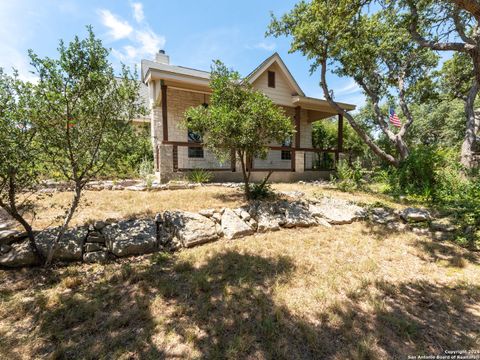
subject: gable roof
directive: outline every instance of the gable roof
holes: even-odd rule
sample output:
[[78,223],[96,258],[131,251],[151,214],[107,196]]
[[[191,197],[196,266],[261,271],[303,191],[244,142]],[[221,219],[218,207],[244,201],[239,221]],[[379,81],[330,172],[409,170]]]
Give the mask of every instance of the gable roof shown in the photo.
[[287,81],[292,88],[296,91],[297,95],[304,96],[306,95],[302,90],[277,52],[273,54],[265,60],[256,68],[248,75],[244,78],[250,83],[252,83],[266,71],[269,67],[275,63],[277,63],[284,74]]

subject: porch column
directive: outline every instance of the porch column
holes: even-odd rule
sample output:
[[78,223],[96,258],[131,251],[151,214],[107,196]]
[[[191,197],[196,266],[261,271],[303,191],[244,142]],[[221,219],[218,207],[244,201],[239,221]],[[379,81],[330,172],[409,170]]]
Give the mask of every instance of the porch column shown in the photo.
[[168,119],[167,98],[167,87],[162,80],[161,85],[161,90],[162,118],[162,125],[163,141],[168,141]]
[[291,168],[292,172],[296,172],[298,167],[297,158],[299,155],[301,158],[301,152],[297,150],[301,147],[301,134],[300,130],[301,126],[301,108],[302,107],[298,106],[295,109],[295,115],[294,119],[295,123],[295,144],[294,144],[291,156],[292,160],[291,161]]
[[335,154],[335,159],[337,163],[339,160],[339,154],[343,152],[343,116],[342,114],[338,114],[338,121],[337,140],[337,148]]

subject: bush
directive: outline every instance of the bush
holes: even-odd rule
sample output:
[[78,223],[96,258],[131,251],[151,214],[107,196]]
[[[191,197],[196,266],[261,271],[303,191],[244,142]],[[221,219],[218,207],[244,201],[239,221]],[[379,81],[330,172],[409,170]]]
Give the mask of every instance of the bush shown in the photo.
[[264,181],[264,182],[258,184],[256,183],[250,185],[250,199],[253,200],[260,200],[270,198],[274,196],[274,192],[270,184]]
[[188,173],[188,179],[190,182],[197,183],[206,183],[210,182],[213,178],[213,174],[210,172],[203,169],[195,169]]
[[351,191],[359,189],[362,187],[364,181],[365,171],[362,166],[360,161],[356,160],[351,166],[345,161],[341,160],[338,164],[336,174],[334,180],[338,188],[342,191]]

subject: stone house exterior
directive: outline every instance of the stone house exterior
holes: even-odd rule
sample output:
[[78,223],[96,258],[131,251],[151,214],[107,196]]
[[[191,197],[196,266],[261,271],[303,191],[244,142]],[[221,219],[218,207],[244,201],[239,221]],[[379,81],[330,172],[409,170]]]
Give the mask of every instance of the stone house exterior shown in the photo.
[[[296,132],[293,139],[282,144],[270,144],[270,150],[266,159],[255,159],[248,165],[254,181],[262,178],[270,171],[274,171],[271,177],[271,181],[282,181],[313,180],[328,176],[334,168],[342,151],[343,135],[343,117],[334,111],[325,100],[308,97],[303,92],[278,54],[274,53],[249,74],[246,78],[255,88],[261,91],[276,104],[284,109],[286,114],[291,117],[295,125]],[[233,156],[228,162],[219,162],[212,153],[203,147],[200,137],[181,126],[185,112],[189,107],[208,104],[211,91],[209,87],[209,72],[178,66],[170,64],[169,56],[161,50],[154,61],[142,60],[142,81],[148,89],[148,102],[150,110],[150,123],[156,175],[162,183],[182,176],[193,169],[204,169],[212,172],[216,181],[240,181],[242,178],[239,161]],[[336,149],[317,149],[312,147],[312,122],[326,119],[337,115],[339,124],[338,143]],[[354,105],[341,103],[341,107],[348,111],[355,109]]]

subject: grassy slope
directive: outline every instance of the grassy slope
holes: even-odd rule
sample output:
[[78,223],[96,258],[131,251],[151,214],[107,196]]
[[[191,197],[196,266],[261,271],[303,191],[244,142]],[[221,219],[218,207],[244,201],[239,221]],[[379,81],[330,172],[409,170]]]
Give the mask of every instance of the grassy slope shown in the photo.
[[[452,244],[438,242],[410,233],[398,233],[361,223],[330,228],[291,229],[230,241],[224,240],[180,252],[172,256],[161,254],[125,260],[106,265],[73,264],[48,271],[40,269],[25,269],[21,271],[0,271],[0,358],[23,359],[51,357],[68,358],[224,358],[355,359],[404,357],[409,354],[439,352],[443,349],[471,349],[480,347],[480,257]],[[225,190],[226,194],[220,203],[234,201],[235,191]],[[203,195],[206,206],[214,206],[216,200]],[[198,206],[187,201],[175,203],[176,207]],[[376,200],[369,195],[355,195],[362,201]],[[292,190],[287,186],[279,185],[282,190]],[[186,195],[178,192],[178,199]],[[194,196],[189,192],[185,200]]]

